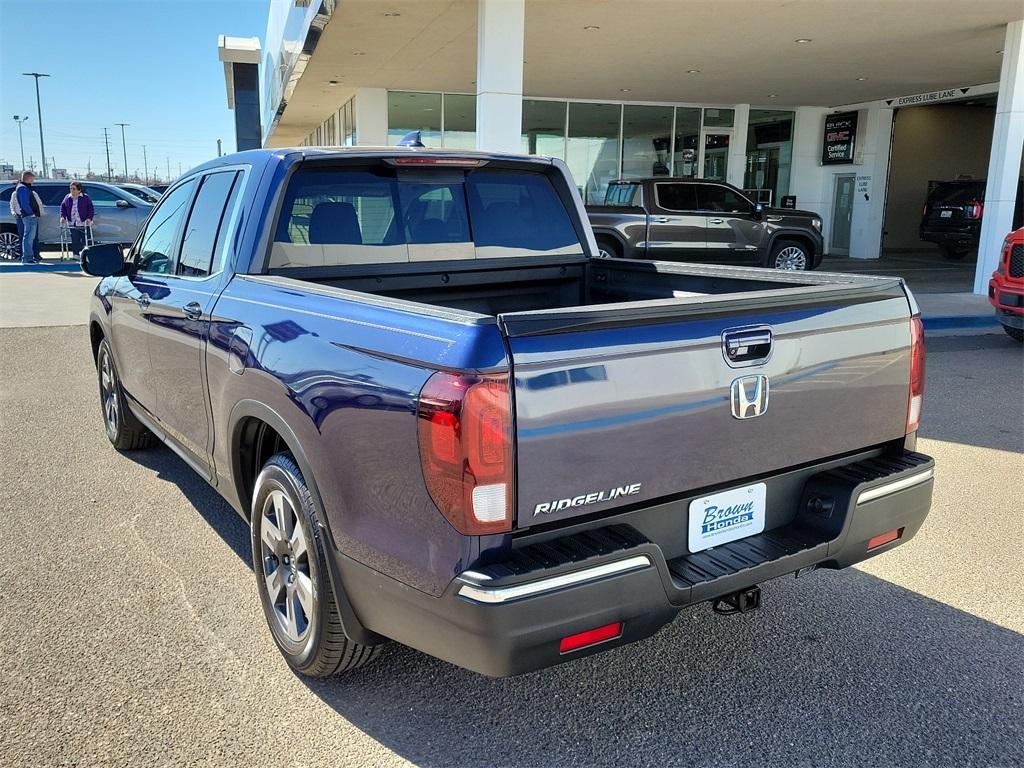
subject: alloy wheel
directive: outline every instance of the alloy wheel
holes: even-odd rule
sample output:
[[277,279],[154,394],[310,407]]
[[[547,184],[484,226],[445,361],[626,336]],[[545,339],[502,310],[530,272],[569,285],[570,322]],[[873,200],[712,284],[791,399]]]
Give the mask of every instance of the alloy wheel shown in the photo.
[[260,523],[261,553],[264,581],[269,602],[273,609],[276,630],[284,638],[294,643],[302,641],[308,636],[315,617],[314,590],[310,572],[308,543],[294,506],[289,498],[281,489],[271,489],[264,502]]
[[113,441],[117,436],[120,419],[116,373],[109,352],[104,349],[101,353],[100,366],[100,377],[101,403],[105,425],[109,438]]
[[0,258],[9,259],[17,259],[20,255],[20,242],[17,233],[6,231],[0,233]]
[[787,246],[780,251],[776,256],[774,265],[776,269],[792,271],[800,271],[806,269],[807,261],[806,253],[799,246]]

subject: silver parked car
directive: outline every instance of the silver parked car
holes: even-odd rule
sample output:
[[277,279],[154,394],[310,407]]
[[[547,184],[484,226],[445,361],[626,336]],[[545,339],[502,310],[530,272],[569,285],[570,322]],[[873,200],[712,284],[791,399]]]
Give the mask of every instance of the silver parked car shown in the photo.
[[[133,243],[142,225],[152,209],[152,205],[114,185],[101,182],[85,181],[83,185],[84,192],[91,198],[95,209],[93,235],[97,243],[118,243],[127,245]],[[38,241],[42,249],[55,248],[60,245],[60,204],[69,191],[69,180],[37,180],[32,187],[43,204],[39,226]],[[10,198],[16,185],[13,181],[0,184],[0,258],[14,258],[20,256],[20,246],[17,235],[17,222],[10,210]]]
[[156,205],[154,204],[160,200],[161,193],[145,185],[132,183],[118,184],[118,187],[141,199],[145,202]]

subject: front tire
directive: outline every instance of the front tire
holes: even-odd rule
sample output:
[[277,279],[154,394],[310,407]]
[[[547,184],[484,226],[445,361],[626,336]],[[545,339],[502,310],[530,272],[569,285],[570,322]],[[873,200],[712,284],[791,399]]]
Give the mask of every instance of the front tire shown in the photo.
[[106,339],[102,339],[98,347],[96,359],[101,408],[106,434],[113,447],[119,451],[128,451],[149,448],[153,443],[154,435],[137,420],[127,408],[109,343]]
[[618,241],[611,237],[605,236],[598,236],[596,240],[598,248],[598,258],[623,258],[623,250]]
[[961,248],[956,248],[944,245],[940,247],[942,255],[945,259],[953,261],[961,261],[967,257],[969,250]]
[[300,674],[320,678],[341,674],[365,665],[378,655],[380,647],[356,644],[346,636],[331,584],[327,559],[329,555],[312,496],[299,468],[289,453],[278,453],[268,460],[256,480],[251,514],[253,562],[261,604],[275,642],[288,664]]
[[779,240],[773,244],[767,267],[785,271],[804,271],[811,268],[812,256],[807,246],[796,240]]
[[1018,342],[1024,343],[1024,329],[1008,326],[1010,325],[1002,325],[1003,328],[1007,335]]

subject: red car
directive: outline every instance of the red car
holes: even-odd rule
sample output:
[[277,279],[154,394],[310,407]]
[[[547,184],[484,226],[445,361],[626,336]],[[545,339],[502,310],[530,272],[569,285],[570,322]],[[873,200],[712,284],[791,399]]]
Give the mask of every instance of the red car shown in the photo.
[[1024,341],[1024,226],[1009,234],[1003,242],[999,264],[989,283],[989,299],[995,308],[997,316],[1007,334],[1018,341]]

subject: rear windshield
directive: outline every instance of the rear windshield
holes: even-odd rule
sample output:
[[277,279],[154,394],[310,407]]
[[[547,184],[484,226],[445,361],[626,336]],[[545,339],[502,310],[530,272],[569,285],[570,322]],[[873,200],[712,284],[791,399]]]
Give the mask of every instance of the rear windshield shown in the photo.
[[964,204],[975,201],[983,201],[986,183],[982,181],[967,181],[963,182],[948,182],[939,184],[932,192],[929,198],[929,202],[935,204]]
[[290,180],[275,234],[270,266],[274,268],[489,258],[533,254],[575,254],[583,251],[568,213],[546,174],[525,171],[481,168],[468,170],[445,167],[408,169],[384,167],[300,169]]

